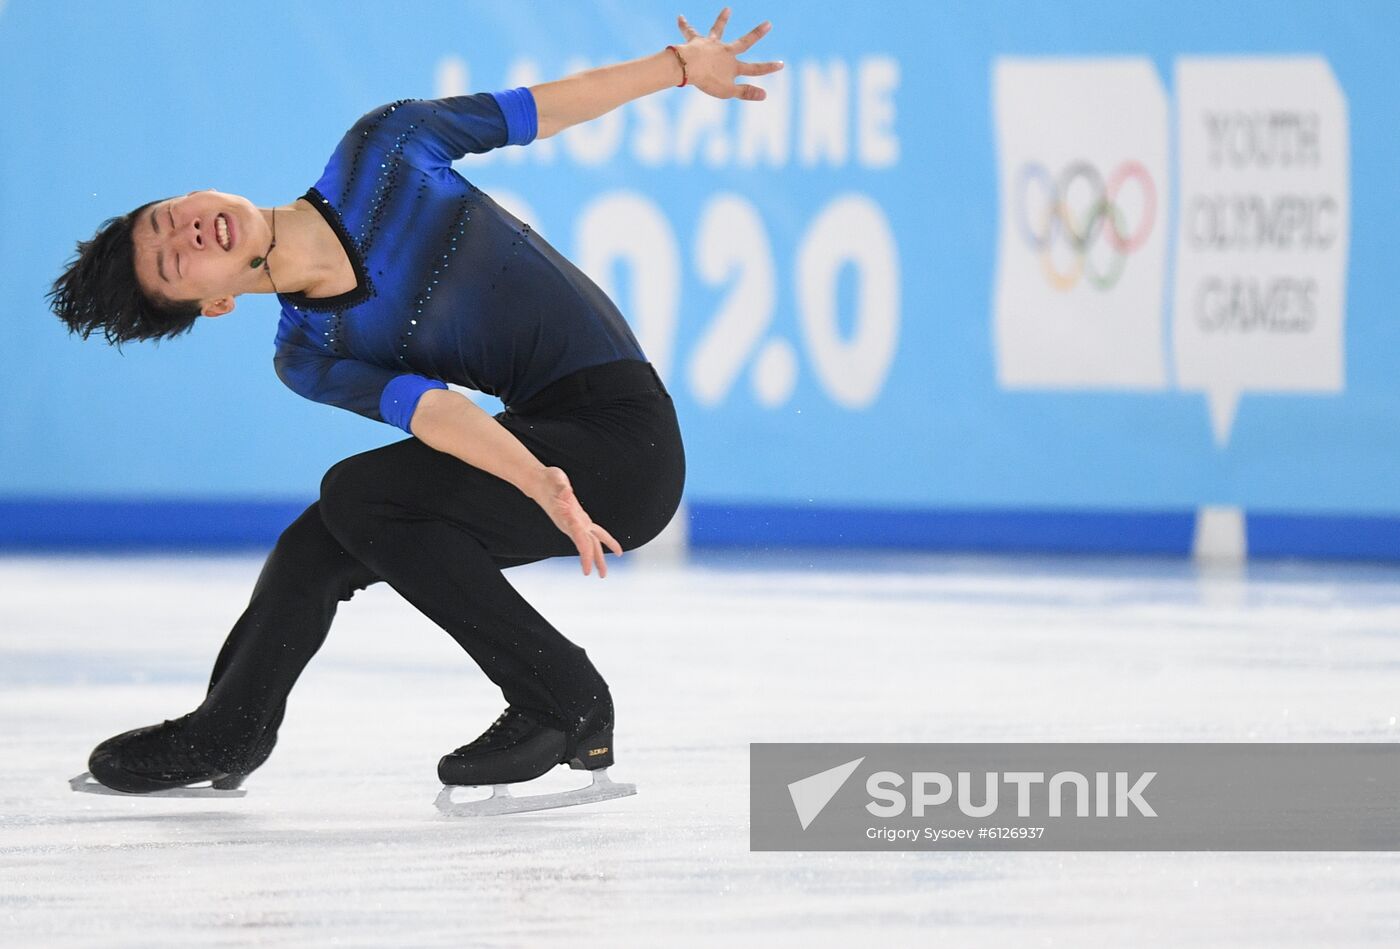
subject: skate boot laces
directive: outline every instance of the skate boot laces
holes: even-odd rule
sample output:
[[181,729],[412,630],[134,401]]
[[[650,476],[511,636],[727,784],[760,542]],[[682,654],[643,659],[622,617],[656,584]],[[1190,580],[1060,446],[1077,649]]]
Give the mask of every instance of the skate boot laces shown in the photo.
[[512,707],[506,709],[477,739],[455,750],[454,755],[482,752],[512,746],[540,727],[539,723],[526,714]]

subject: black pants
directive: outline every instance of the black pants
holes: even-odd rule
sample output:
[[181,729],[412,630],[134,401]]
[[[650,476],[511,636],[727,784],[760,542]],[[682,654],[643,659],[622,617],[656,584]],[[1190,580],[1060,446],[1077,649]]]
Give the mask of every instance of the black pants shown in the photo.
[[[508,582],[501,569],[559,556],[577,556],[577,549],[536,503],[504,480],[410,438],[339,461],[324,475],[319,499],[284,531],[261,571],[248,606],[232,630],[217,659],[207,697],[190,719],[191,728],[232,758],[251,748],[265,731],[279,727],[289,691],[325,639],[339,603],[381,579],[451,635],[501,689],[507,701],[566,731],[586,712],[611,701],[606,683],[583,651],[553,627]],[[684,451],[672,400],[650,363],[624,360],[580,370],[495,416],[544,464],[564,469],[584,510],[629,550],[642,546],[664,529],[679,506],[685,475]]]

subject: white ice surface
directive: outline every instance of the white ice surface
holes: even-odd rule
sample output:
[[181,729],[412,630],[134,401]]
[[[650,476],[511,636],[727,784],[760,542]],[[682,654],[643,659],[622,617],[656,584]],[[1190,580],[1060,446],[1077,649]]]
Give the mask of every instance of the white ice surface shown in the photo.
[[[67,788],[94,744],[114,733],[184,713],[200,701],[210,664],[257,577],[259,559],[0,558],[0,946],[233,946],[834,945],[1077,946],[1328,946],[1400,944],[1400,857],[1357,853],[959,853],[781,854],[748,852],[747,749],[749,741],[1400,740],[1400,572],[1370,568],[1256,567],[1246,576],[1200,576],[1180,563],[865,557],[835,552],[779,559],[739,555],[673,567],[624,558],[601,583],[562,559],[508,572],[523,593],[588,652],[610,680],[619,715],[617,780],[637,783],[638,796],[580,809],[454,822],[435,813],[437,757],[475,735],[501,711],[500,695],[452,641],[381,585],[344,604],[330,638],[293,695],[277,751],[236,802],[78,796]],[[560,769],[551,787],[581,779]]]

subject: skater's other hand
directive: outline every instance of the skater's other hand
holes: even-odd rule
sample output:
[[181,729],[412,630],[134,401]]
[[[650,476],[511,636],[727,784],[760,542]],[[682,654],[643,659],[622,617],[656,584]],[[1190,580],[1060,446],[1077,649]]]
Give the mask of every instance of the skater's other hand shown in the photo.
[[683,15],[677,17],[680,29],[687,42],[679,48],[685,64],[685,75],[689,84],[716,98],[739,98],[759,102],[766,98],[765,90],[755,85],[735,83],[736,76],[758,76],[773,73],[783,68],[783,61],[756,63],[740,62],[736,57],[750,48],[771,29],[771,21],[765,21],[737,40],[728,43],[722,42],[722,34],[730,14],[730,7],[724,7],[707,36],[701,36],[692,28]]
[[588,575],[592,566],[596,564],[600,579],[607,575],[603,547],[605,543],[619,557],[624,552],[613,536],[600,526],[594,523],[578,502],[566,473],[558,467],[546,467],[539,472],[538,480],[529,494],[542,508],[560,530],[572,539],[579,552],[584,575]]

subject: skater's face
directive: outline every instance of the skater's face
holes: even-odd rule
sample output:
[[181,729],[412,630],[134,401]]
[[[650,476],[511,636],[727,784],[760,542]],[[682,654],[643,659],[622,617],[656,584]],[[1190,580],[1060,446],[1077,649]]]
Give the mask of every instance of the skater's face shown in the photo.
[[234,309],[233,296],[257,287],[260,271],[250,266],[253,259],[266,253],[271,239],[270,228],[257,208],[244,197],[208,189],[158,201],[143,211],[133,227],[136,277],[146,294],[173,300],[198,300],[204,316],[219,316]]

